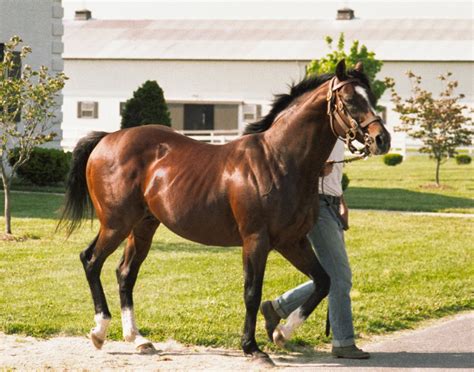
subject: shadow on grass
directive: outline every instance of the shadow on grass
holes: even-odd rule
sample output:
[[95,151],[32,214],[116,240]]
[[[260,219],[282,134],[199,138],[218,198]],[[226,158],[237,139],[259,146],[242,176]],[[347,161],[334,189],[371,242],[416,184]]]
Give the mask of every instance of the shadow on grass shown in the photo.
[[473,209],[473,211],[465,211],[474,213],[474,199],[459,197],[442,195],[436,193],[420,192],[403,189],[393,188],[376,188],[354,187],[350,187],[346,190],[345,194],[348,205],[353,208],[384,210],[413,211],[436,212],[441,212],[452,209],[462,209],[464,210]]
[[[433,212],[439,212],[456,209],[469,213],[474,213],[474,200],[470,198],[449,196],[436,193],[412,191],[403,189],[393,188],[388,189],[382,188],[349,187],[345,195],[350,207],[355,208],[381,210],[416,211]],[[64,196],[45,193],[33,193],[13,192],[11,196],[12,213],[13,217],[22,218],[34,218],[59,219]],[[0,197],[0,209],[3,209],[3,197]]]
[[[151,250],[165,252],[179,252],[202,253],[215,253],[219,254],[224,253],[228,253],[236,250],[240,251],[241,247],[224,247],[208,246],[196,243],[190,242],[175,243],[167,241],[161,241],[157,240],[159,241],[154,241]],[[159,230],[155,236],[159,236]]]
[[[17,191],[12,191],[10,198],[12,216],[16,218],[35,218],[54,219],[58,219],[61,214],[60,212],[64,197],[63,195],[59,195],[47,193],[33,193]],[[3,210],[4,203],[3,192],[0,192],[0,208]]]

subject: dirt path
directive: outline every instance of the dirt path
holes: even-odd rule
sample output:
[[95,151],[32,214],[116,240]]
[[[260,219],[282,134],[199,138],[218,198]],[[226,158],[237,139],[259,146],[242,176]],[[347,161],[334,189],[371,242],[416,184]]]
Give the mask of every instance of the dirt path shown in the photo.
[[[265,369],[260,365],[253,363],[238,350],[218,349],[194,346],[187,347],[174,341],[154,344],[159,352],[153,355],[141,355],[136,353],[130,343],[110,341],[106,343],[102,350],[96,350],[86,337],[56,337],[46,340],[0,333],[0,369],[37,370],[81,370],[93,371],[104,370],[155,371],[159,370],[190,371],[200,370],[213,371],[252,371]],[[376,337],[370,342],[363,345],[364,349],[371,352],[373,358],[363,361],[333,359],[327,349],[318,352],[306,349],[306,353],[272,354],[272,358],[279,370],[288,371],[341,371],[341,369],[351,371],[398,371],[402,369],[412,370],[421,368],[460,371],[474,371],[474,311],[424,323],[420,329],[400,332],[385,336]]]
[[[174,341],[154,344],[158,351],[156,355],[141,355],[136,353],[132,345],[124,342],[108,341],[101,350],[95,350],[89,340],[84,337],[56,337],[46,340],[40,340],[30,337],[0,334],[0,368],[15,368],[20,370],[43,369],[66,370],[108,370],[112,369],[149,371],[164,370],[184,371],[203,370],[216,370],[246,371],[266,369],[260,365],[253,363],[239,350],[218,349],[195,346],[187,347]],[[299,355],[271,355],[280,368],[286,369],[313,370],[316,364],[310,363],[318,353],[312,353],[311,358]],[[321,352],[321,356],[328,355]]]

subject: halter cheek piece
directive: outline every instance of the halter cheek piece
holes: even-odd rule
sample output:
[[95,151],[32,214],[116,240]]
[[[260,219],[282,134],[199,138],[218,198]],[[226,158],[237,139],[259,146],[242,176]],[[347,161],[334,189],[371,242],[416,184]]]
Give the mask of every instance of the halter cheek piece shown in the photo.
[[[339,89],[348,84],[360,82],[357,78],[350,78],[336,83],[337,77],[333,77],[330,81],[327,97],[328,104],[327,111],[330,121],[330,126],[332,131],[336,137],[341,137],[336,131],[334,125],[335,120],[344,133],[343,139],[352,153],[358,152],[368,154],[368,147],[372,141],[368,134],[363,130],[375,121],[384,122],[379,116],[374,116],[360,123],[359,123],[350,115],[338,93]],[[352,142],[355,138],[357,133],[359,133],[364,137],[365,145],[363,149],[356,149]]]

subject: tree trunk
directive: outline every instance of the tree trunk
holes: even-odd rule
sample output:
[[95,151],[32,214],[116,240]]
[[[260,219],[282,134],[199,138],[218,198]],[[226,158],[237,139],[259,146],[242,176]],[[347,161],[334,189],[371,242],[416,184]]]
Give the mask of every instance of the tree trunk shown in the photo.
[[441,162],[441,160],[440,159],[436,159],[436,176],[435,180],[436,184],[439,188],[440,185],[439,178],[439,173]]
[[5,234],[8,235],[12,234],[11,229],[11,221],[10,198],[10,181],[7,174],[4,166],[2,162],[1,169],[1,175],[4,191],[4,206],[5,228]]
[[10,200],[10,186],[8,185],[6,186],[4,182],[4,200],[5,208],[4,206],[5,220],[5,233],[9,235],[12,234],[11,225],[11,221]]

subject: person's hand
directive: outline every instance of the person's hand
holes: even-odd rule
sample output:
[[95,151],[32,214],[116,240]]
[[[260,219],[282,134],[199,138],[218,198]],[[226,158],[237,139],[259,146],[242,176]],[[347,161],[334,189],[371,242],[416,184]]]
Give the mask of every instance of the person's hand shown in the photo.
[[334,162],[330,161],[325,163],[320,173],[320,177],[324,177],[329,175],[332,171],[333,170]]

